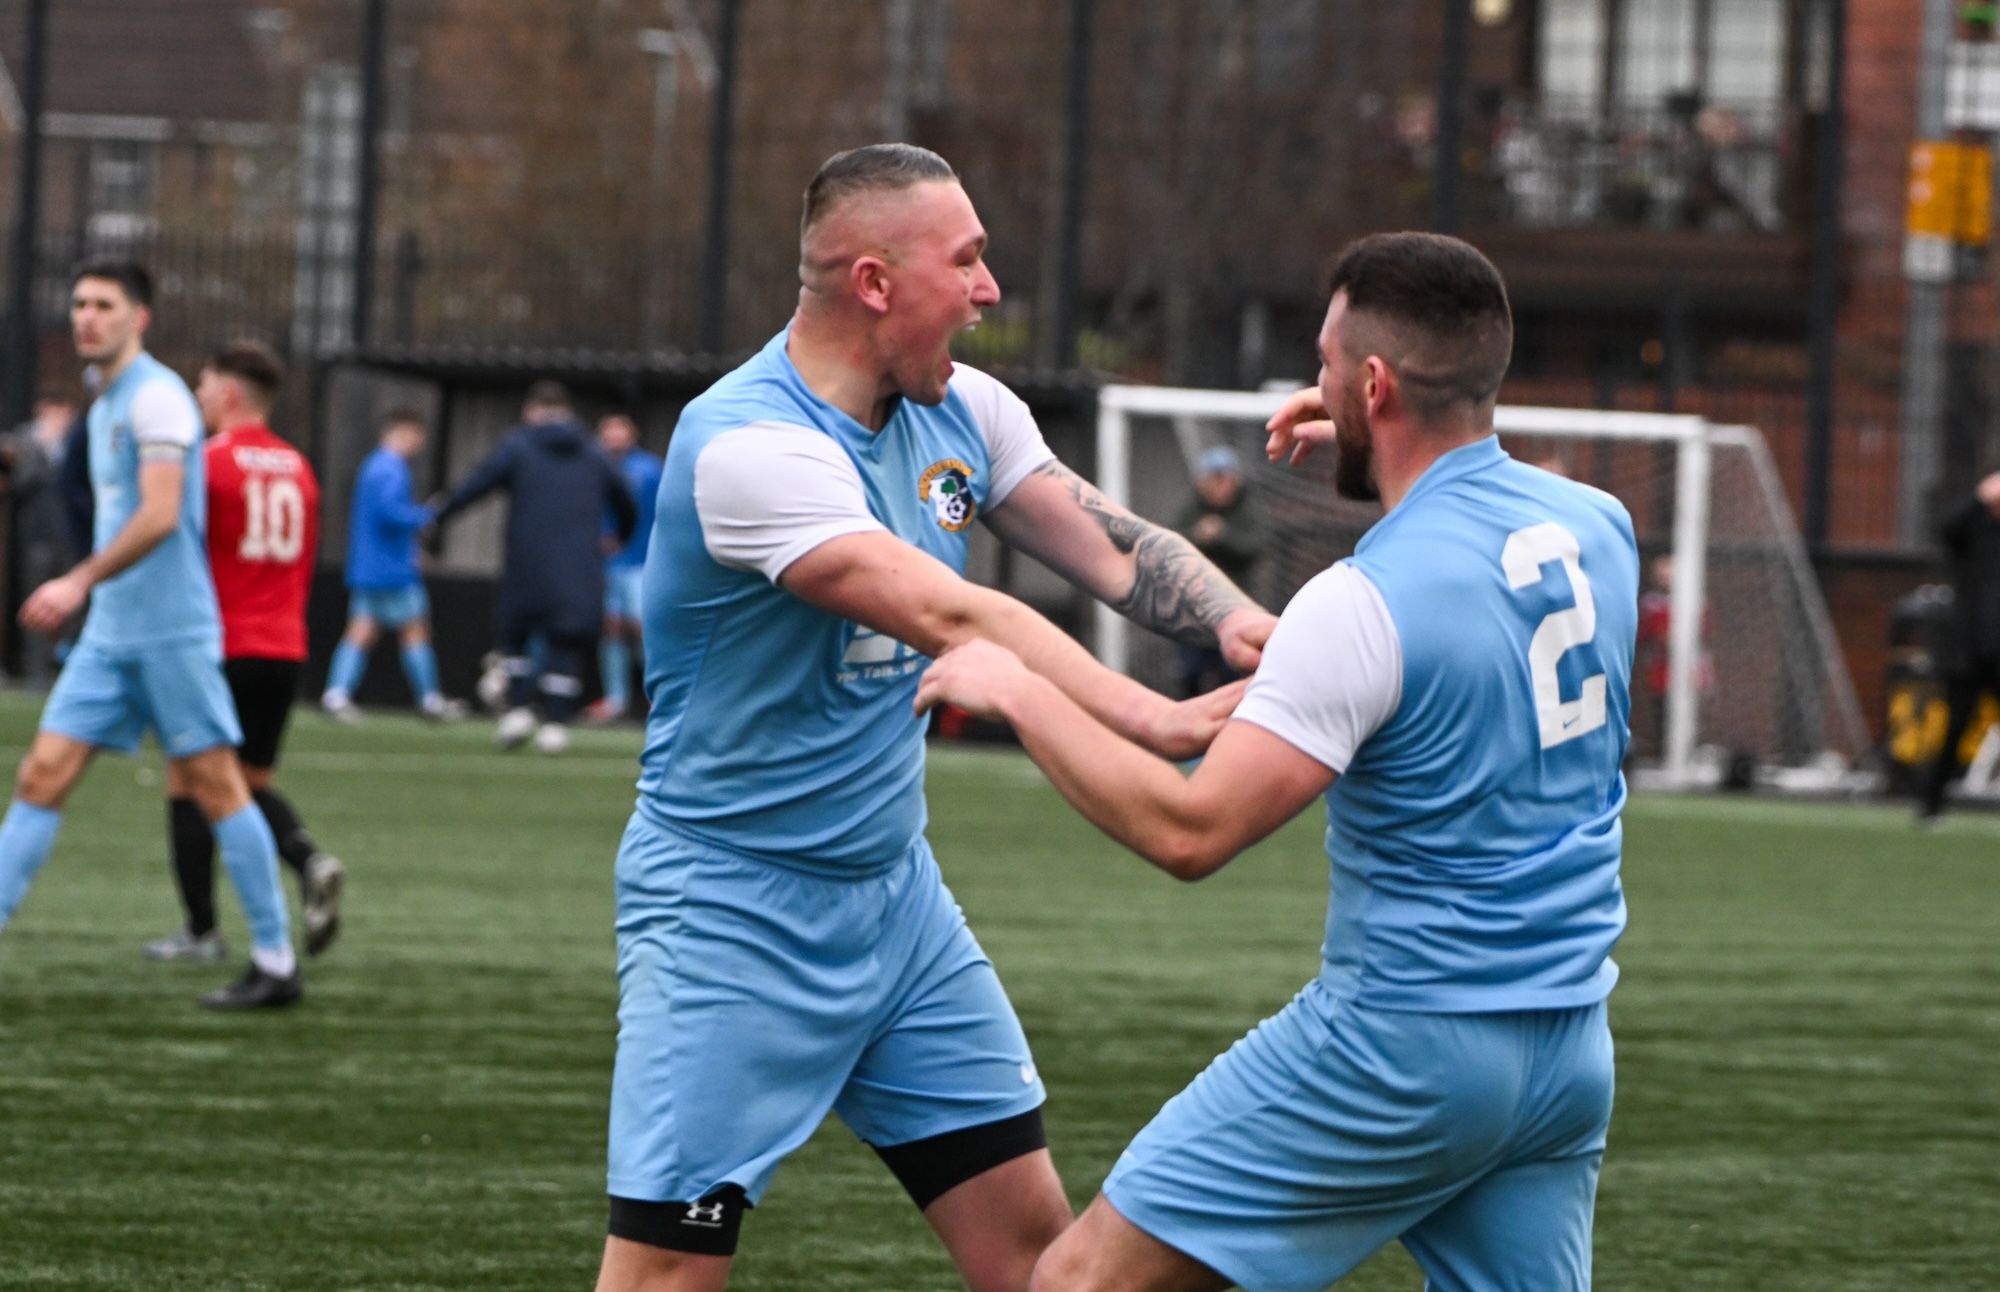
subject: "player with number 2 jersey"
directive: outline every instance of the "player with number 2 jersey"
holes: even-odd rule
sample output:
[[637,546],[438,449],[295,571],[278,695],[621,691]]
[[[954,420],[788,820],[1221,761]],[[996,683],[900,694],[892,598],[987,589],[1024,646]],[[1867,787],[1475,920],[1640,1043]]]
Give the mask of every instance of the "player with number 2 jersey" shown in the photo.
[[1011,722],[1058,788],[1098,826],[1181,879],[1199,879],[1322,798],[1332,883],[1319,972],[1286,1008],[1261,1023],[1168,1102],[1121,1156],[1096,1202],[1038,1263],[1036,1292],[1143,1292],[1236,1285],[1255,1292],[1317,1292],[1399,1239],[1437,1288],[1588,1292],[1594,1198],[1612,1105],[1613,1057],[1605,1002],[1618,976],[1610,954],[1627,920],[1619,872],[1638,563],[1631,519],[1614,497],[1511,458],[1494,433],[1494,407],[1512,350],[1512,315],[1497,270],[1469,244],[1436,235],[1392,233],[1353,243],[1332,269],[1318,388],[1293,396],[1268,425],[1276,459],[1334,442],[1336,492],[1387,509],[1353,554],[1307,583],[1287,606],[1243,701],[1191,776],[1120,741],[990,643],[945,654],[919,684],[919,707],[950,703]]

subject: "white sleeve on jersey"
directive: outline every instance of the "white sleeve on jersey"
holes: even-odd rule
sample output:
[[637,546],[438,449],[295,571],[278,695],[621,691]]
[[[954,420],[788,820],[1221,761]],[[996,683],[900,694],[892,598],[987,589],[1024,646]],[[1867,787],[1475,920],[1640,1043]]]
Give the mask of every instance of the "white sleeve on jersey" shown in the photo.
[[1344,772],[1362,743],[1392,717],[1400,701],[1404,662],[1397,630],[1377,587],[1351,564],[1342,561],[1308,582],[1287,606],[1264,651],[1259,669],[1234,716],[1266,729],[1337,773]]
[[712,558],[726,566],[759,572],[774,583],[792,562],[831,538],[886,529],[870,512],[859,473],[844,451],[827,434],[801,426],[760,421],[720,433],[701,450],[694,469],[694,502],[705,546]]
[[147,383],[134,392],[130,407],[132,433],[143,457],[149,460],[177,460],[202,437],[199,413],[193,401],[173,382],[161,377]]
[[1037,468],[1054,458],[1025,402],[1001,382],[982,371],[963,365],[955,365],[951,386],[964,400],[988,443],[990,478],[985,506],[990,509],[999,506],[1021,481]]

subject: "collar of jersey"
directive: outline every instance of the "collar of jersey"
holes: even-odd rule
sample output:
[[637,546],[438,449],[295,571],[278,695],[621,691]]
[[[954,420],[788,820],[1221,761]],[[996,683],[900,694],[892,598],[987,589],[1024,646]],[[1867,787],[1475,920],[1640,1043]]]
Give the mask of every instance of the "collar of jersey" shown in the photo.
[[123,370],[98,393],[99,398],[109,395],[147,366],[153,360],[148,352],[141,350]]
[[1425,494],[1496,465],[1508,457],[1500,444],[1497,434],[1489,434],[1473,442],[1448,451],[1435,460],[1421,475],[1402,500],[1401,506],[1407,506]]
[[803,379],[790,359],[788,351],[790,328],[789,323],[766,348],[779,367],[787,384],[820,415],[817,423],[820,428],[836,435],[855,451],[872,455],[886,442],[901,410],[900,401],[880,431],[871,431],[845,412],[819,397]]

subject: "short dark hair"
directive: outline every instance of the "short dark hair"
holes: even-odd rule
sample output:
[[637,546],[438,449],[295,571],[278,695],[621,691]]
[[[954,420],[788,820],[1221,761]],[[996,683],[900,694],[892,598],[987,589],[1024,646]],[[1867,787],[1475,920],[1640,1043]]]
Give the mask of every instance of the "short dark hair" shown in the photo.
[[948,162],[936,153],[922,147],[901,143],[883,143],[863,146],[835,154],[823,163],[804,191],[801,238],[837,204],[860,192],[902,190],[923,182],[956,182],[958,177]]
[[1511,358],[1514,323],[1500,272],[1477,249],[1457,238],[1431,233],[1402,232],[1370,235],[1347,245],[1335,260],[1327,276],[1328,298],[1346,292],[1349,313],[1375,317],[1405,335],[1411,354],[1420,353],[1425,361],[1398,372],[1410,385],[1412,402],[1420,413],[1434,414],[1457,401],[1478,405],[1496,397]]
[[267,346],[258,341],[245,339],[232,342],[215,351],[203,365],[208,369],[235,379],[252,389],[264,405],[268,406],[275,401],[283,376],[283,366],[277,355]]
[[566,387],[558,381],[544,379],[533,382],[527,389],[523,405],[530,408],[544,407],[569,409],[573,407],[572,399]]
[[130,302],[145,307],[151,307],[154,289],[152,276],[146,268],[136,261],[107,257],[97,257],[81,261],[72,268],[70,282],[72,290],[82,279],[93,278],[117,282]]
[[412,425],[427,431],[430,419],[423,413],[409,404],[390,407],[383,415],[380,422],[380,429],[383,434],[399,426]]

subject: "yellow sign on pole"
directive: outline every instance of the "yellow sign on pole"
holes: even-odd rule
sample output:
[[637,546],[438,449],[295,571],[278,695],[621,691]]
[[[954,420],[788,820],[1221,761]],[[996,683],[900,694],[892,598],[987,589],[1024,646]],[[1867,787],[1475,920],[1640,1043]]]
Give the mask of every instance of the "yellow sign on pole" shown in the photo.
[[1907,231],[1910,235],[1942,238],[1965,246],[1985,246],[1991,238],[1992,216],[1993,158],[1988,145],[1944,140],[1924,140],[1912,145],[1908,194]]

